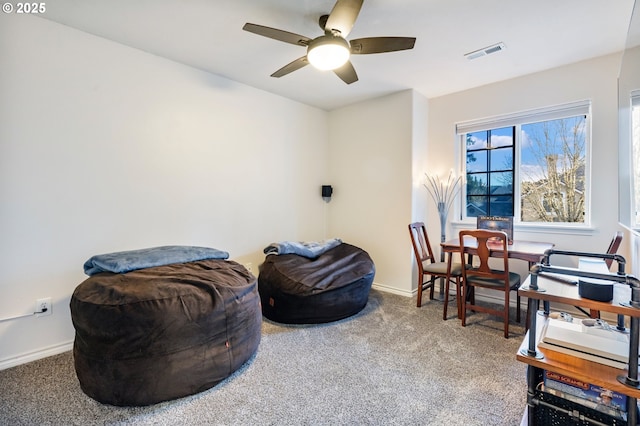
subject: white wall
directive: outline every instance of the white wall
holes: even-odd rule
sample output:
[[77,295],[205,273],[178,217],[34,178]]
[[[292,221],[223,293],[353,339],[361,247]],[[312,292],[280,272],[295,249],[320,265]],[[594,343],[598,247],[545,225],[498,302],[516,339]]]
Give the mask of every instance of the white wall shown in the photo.
[[[427,212],[428,206],[432,201],[426,189],[423,185],[425,182],[425,174],[428,170],[428,161],[429,157],[428,148],[428,121],[423,118],[428,116],[429,101],[418,93],[414,93],[413,100],[413,127],[412,132],[413,136],[412,145],[412,207],[410,223],[422,221],[426,223]],[[409,253],[409,257],[412,261],[411,290],[411,296],[415,293],[420,286],[418,284],[419,279],[422,280],[422,276],[418,279],[419,272],[417,266],[416,259],[411,246],[407,226],[405,226],[406,244]],[[438,240],[430,241],[431,244],[436,244],[431,248],[437,250]]]
[[411,284],[411,249],[407,227],[411,219],[412,182],[413,108],[413,91],[404,91],[398,93],[334,110],[329,113],[329,166],[331,183],[334,187],[334,196],[330,203],[329,216],[329,229],[331,234],[368,251],[376,265],[375,286],[402,294],[410,294]]
[[[616,54],[578,63],[429,100],[429,165],[435,169],[452,167],[458,169],[456,153],[455,123],[464,121],[587,99],[592,100],[592,138],[591,155],[592,165],[591,174],[592,215],[591,219],[592,231],[581,233],[566,231],[557,233],[516,230],[515,237],[520,239],[555,242],[557,249],[601,252],[605,251],[615,231],[622,229],[618,226],[617,155],[617,79],[621,56]],[[437,238],[439,227],[435,206],[431,205],[429,218],[430,238]],[[528,271],[523,261],[512,266],[523,275]],[[449,228],[448,237],[458,229]]]
[[429,194],[424,186],[425,180],[425,174],[428,170],[428,160],[429,156],[428,149],[428,121],[424,118],[428,116],[429,100],[416,92],[413,92],[413,125],[412,132],[413,136],[412,151],[412,185],[413,189],[412,206],[412,218],[416,221],[421,221],[425,220],[427,207],[431,200]]
[[0,367],[13,365],[35,356],[67,349],[74,336],[68,306],[72,291],[84,278],[82,263],[93,254],[170,244],[203,245],[228,251],[234,260],[253,263],[254,274],[263,258],[262,249],[272,241],[321,239],[326,220],[319,187],[327,181],[328,113],[32,16],[1,14],[0,19],[0,299],[0,318],[33,312],[36,298],[52,297],[54,304],[51,317],[29,317],[0,322]]

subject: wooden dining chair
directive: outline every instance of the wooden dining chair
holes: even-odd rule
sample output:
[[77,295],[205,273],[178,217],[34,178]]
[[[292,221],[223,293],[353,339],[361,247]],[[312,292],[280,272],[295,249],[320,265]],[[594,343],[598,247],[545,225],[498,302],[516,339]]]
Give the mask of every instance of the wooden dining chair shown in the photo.
[[[458,233],[461,244],[465,238],[473,238],[477,243],[477,248],[472,245],[460,244],[460,254],[462,258],[471,253],[479,259],[479,266],[475,267],[469,262],[462,267],[463,283],[463,294],[466,295],[462,312],[462,326],[466,326],[466,311],[471,310],[491,314],[503,318],[504,324],[504,337],[509,338],[509,311],[510,291],[517,291],[521,281],[520,275],[509,271],[508,256],[508,245],[507,234],[501,231],[481,230],[463,230]],[[502,310],[495,309],[484,305],[478,305],[475,301],[475,287],[479,287],[504,292],[504,306]],[[502,269],[494,269],[490,267],[489,260],[492,250],[501,250],[503,254],[500,258],[502,262]],[[517,315],[516,320],[520,323],[521,309],[520,295],[517,295]]]
[[[619,247],[623,238],[623,232],[619,231],[614,234],[614,235],[606,252],[606,254],[616,254]],[[592,318],[600,318],[600,311],[598,310],[590,309],[589,316]],[[608,269],[611,268],[612,262],[613,264],[613,259],[604,259]]]
[[456,299],[458,311],[458,318],[461,314],[461,286],[462,268],[460,263],[455,263],[451,261],[452,254],[449,254],[449,260],[446,262],[441,262],[435,259],[428,237],[424,222],[416,222],[408,225],[415,257],[418,268],[418,280],[417,307],[421,307],[422,303],[422,294],[424,290],[430,289],[429,298],[433,299],[436,280],[441,278],[445,279],[443,320],[447,320],[447,314],[450,286],[450,282],[455,282],[456,288]]
[[[621,244],[621,242],[623,238],[623,232],[619,231],[614,234],[614,235],[612,240],[606,252],[608,254],[616,254]],[[606,259],[605,262],[607,266],[607,268],[611,268],[612,262],[613,264],[613,259]]]

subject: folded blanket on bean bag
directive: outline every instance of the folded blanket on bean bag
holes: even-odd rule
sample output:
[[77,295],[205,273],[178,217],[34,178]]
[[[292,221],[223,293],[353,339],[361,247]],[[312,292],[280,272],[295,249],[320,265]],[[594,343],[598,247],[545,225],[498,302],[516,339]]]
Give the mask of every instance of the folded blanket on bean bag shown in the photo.
[[84,272],[90,276],[102,272],[123,273],[146,268],[178,263],[191,262],[209,259],[227,259],[229,256],[228,252],[223,251],[212,248],[192,246],[161,246],[150,248],[102,254],[93,256],[84,263]]
[[277,243],[272,243],[263,250],[266,255],[273,254],[279,255],[284,254],[294,254],[312,259],[316,258],[327,251],[340,245],[343,242],[337,238],[326,240],[316,242],[301,242],[285,241]]

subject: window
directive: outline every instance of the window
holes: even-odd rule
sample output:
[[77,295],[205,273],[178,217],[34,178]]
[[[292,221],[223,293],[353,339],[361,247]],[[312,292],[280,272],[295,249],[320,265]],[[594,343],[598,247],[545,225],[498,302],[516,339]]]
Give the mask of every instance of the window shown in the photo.
[[[590,103],[585,101],[527,112],[457,124],[457,130],[462,146],[466,184],[463,190],[462,218],[468,219],[482,215],[513,216],[516,222],[537,223],[557,223],[588,224],[587,157],[590,128]],[[640,143],[638,143],[638,159],[640,159]],[[640,201],[637,208],[640,213]]]
[[498,128],[466,134],[466,204],[467,216],[474,217],[482,215],[503,216],[514,216],[514,210],[514,168],[514,137],[515,127]]
[[631,92],[631,129],[632,151],[632,171],[633,194],[634,198],[632,219],[633,221],[632,225],[635,230],[640,229],[640,90]]

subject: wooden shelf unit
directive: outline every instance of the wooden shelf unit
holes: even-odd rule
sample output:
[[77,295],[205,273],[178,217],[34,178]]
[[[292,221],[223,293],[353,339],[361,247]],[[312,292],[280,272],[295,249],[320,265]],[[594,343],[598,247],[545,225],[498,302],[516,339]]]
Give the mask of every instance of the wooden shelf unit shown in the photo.
[[[520,295],[529,298],[529,324],[536,323],[535,336],[537,356],[528,355],[530,334],[534,330],[529,330],[517,354],[517,359],[535,369],[546,370],[558,373],[614,391],[629,396],[628,424],[634,426],[639,423],[634,409],[640,394],[640,389],[622,383],[618,380],[619,376],[627,377],[628,369],[619,369],[566,354],[537,347],[543,327],[548,320],[542,311],[537,310],[540,301],[561,303],[606,312],[610,312],[630,317],[640,318],[640,309],[632,307],[627,305],[631,297],[631,288],[625,284],[614,284],[614,299],[610,302],[600,302],[580,297],[578,293],[578,285],[560,283],[538,275],[538,287],[544,291],[531,290],[529,286],[531,277],[527,278],[518,291]],[[537,384],[535,383],[536,371],[528,373],[528,425],[535,425],[535,412],[536,406],[533,401]],[[631,328],[630,333],[636,333],[640,332]],[[532,315],[536,316],[534,321]]]

